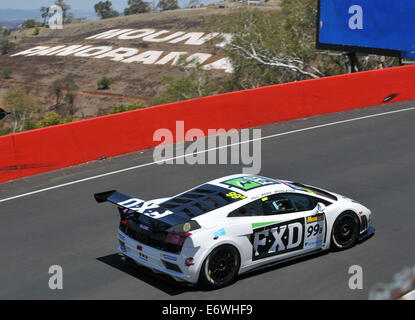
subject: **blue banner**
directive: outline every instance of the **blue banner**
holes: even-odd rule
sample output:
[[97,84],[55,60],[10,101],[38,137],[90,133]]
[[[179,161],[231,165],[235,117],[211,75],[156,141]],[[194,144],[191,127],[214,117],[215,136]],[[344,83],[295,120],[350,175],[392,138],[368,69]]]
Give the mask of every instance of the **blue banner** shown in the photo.
[[323,44],[341,45],[350,46],[402,51],[402,57],[415,58],[415,0],[320,0],[320,24],[319,37],[318,41]]

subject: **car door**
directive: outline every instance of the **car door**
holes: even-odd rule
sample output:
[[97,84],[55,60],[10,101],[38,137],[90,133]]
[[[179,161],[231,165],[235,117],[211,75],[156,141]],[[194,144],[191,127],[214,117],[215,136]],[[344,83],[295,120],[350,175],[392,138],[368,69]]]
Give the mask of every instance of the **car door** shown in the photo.
[[285,259],[309,251],[319,249],[323,244],[325,233],[325,220],[324,213],[319,213],[317,209],[317,200],[310,196],[297,193],[280,193],[264,197],[251,204],[251,208],[257,207],[256,212],[259,213],[255,216],[251,216],[252,233],[249,237],[252,247],[252,264],[259,264],[271,262],[274,260]]

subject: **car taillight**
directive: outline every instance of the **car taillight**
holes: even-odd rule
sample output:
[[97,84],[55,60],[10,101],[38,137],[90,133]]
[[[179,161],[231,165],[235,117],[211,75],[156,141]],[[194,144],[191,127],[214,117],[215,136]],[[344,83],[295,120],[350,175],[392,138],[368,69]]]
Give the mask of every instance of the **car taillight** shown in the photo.
[[168,243],[181,246],[184,242],[187,237],[191,236],[191,233],[183,233],[179,234],[170,232],[169,234],[168,232],[165,242]]

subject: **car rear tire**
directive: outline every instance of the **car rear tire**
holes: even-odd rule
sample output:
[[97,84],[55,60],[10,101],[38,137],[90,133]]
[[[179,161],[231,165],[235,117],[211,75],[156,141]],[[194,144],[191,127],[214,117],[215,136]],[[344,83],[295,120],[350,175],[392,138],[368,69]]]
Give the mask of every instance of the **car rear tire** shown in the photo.
[[202,284],[212,289],[216,289],[224,287],[234,282],[238,274],[240,263],[240,256],[238,251],[233,245],[223,245],[214,249],[205,260],[202,266],[200,274],[200,280]]
[[348,249],[354,246],[358,240],[359,234],[359,219],[355,213],[351,211],[345,211],[337,217],[333,225],[332,233],[331,238],[331,249],[334,251],[339,251]]

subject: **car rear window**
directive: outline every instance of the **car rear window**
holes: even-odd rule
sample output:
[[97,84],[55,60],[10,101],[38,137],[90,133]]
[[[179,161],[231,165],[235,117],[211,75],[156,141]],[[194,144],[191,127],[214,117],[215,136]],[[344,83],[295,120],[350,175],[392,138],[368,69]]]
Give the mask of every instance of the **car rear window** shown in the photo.
[[221,208],[229,204],[247,197],[237,192],[231,191],[229,189],[209,184],[205,184],[168,200],[160,204],[161,207],[167,208],[172,211],[179,214],[184,214],[187,216],[192,218],[206,213],[216,209]]

